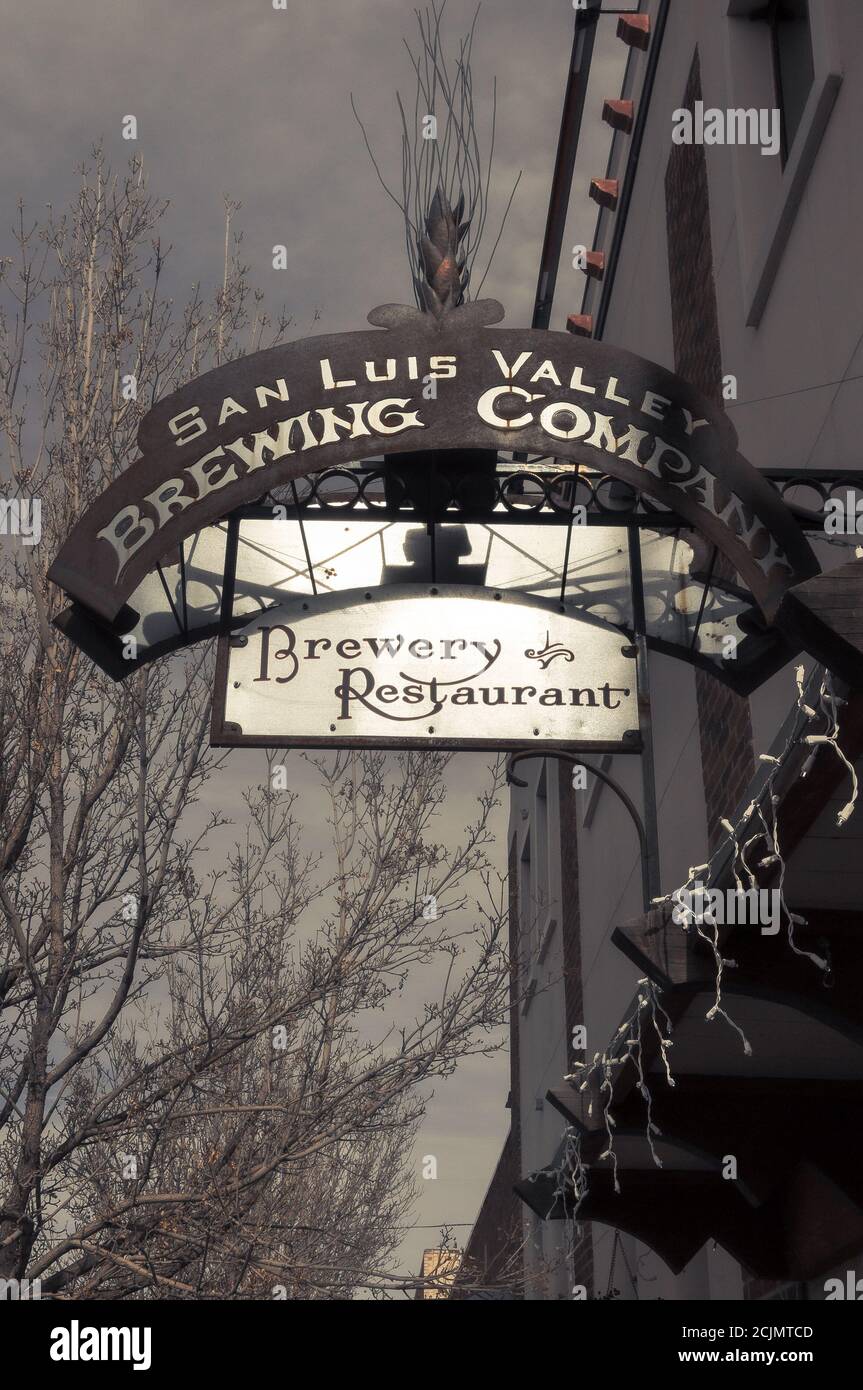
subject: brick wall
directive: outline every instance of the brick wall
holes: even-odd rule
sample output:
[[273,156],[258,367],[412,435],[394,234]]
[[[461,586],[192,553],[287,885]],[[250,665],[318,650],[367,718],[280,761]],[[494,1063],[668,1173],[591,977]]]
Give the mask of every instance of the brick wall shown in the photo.
[[520,1154],[511,1128],[464,1253],[463,1267],[450,1298],[459,1301],[470,1297],[470,1292],[459,1288],[459,1281],[467,1281],[488,1290],[505,1289],[516,1298],[523,1298],[522,1205],[513,1188],[520,1175]]
[[[712,251],[708,178],[705,147],[696,145],[674,145],[667,166],[665,183],[668,251],[675,362],[675,370],[714,401],[722,401],[722,361]],[[709,845],[712,850],[721,835],[719,819],[729,814],[743,797],[754,770],[751,721],[748,700],[735,694],[707,672],[696,670],[696,690]],[[682,106],[691,109],[702,96],[699,54],[696,49]],[[732,577],[733,571],[721,555],[714,566],[717,577]]]
[[521,983],[518,906],[518,863],[515,836],[510,843],[508,862],[508,944],[510,968],[510,1095],[511,1127],[497,1166],[464,1252],[464,1268],[450,1297],[459,1301],[471,1296],[457,1286],[468,1278],[472,1283],[480,1282],[489,1288],[504,1286],[514,1288],[517,1297],[523,1296],[523,1205],[514,1191],[514,1184],[522,1177],[520,1101],[519,1004]]
[[[665,184],[671,304],[676,371],[713,400],[721,403],[723,370],[710,229],[710,208],[706,153],[703,145],[674,146],[667,165]],[[696,691],[709,846],[712,850],[722,835],[719,818],[728,816],[744,796],[755,767],[749,704],[706,672],[696,671]],[[702,96],[699,54],[696,49],[682,106],[691,109]],[[754,1278],[744,1272],[744,1298],[761,1299],[778,1287],[775,1283]],[[734,577],[730,565],[721,555],[714,566],[717,576]]]
[[[569,1055],[573,1027],[584,1022],[583,983],[580,920],[576,797],[572,787],[572,767],[559,761],[558,768],[561,879],[562,885],[561,916],[565,1011],[564,1027]],[[573,1258],[573,1283],[584,1284],[589,1298],[593,1296],[593,1240],[588,1227],[583,1237],[575,1243]]]
[[584,1023],[580,922],[576,795],[572,787],[572,767],[561,761],[558,765],[558,780],[562,898],[561,909],[565,1007],[565,1031],[569,1044],[574,1026]]
[[509,850],[508,868],[510,993],[510,1085],[511,1133],[518,1165],[521,1161],[520,1074],[519,1029],[519,1002],[521,981],[518,908],[519,888],[516,838],[514,835]]

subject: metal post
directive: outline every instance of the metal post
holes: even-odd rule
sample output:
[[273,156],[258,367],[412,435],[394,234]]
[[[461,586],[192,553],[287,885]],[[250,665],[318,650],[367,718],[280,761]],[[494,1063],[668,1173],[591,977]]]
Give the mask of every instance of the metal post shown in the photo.
[[566,588],[567,584],[573,522],[576,504],[577,490],[580,473],[580,464],[576,463],[572,480],[572,495],[566,539],[560,597],[560,604],[565,603]]
[[631,525],[628,530],[630,581],[633,610],[633,625],[637,657],[636,662],[639,727],[642,744],[641,758],[643,810],[646,844],[643,868],[644,879],[651,900],[659,896],[661,891],[658,822],[653,741],[643,576],[639,528]]
[[600,0],[589,0],[588,8],[575,12],[573,42],[564,100],[532,321],[532,328],[548,329],[560,259],[584,108],[588,81],[596,34],[596,22],[600,12]]
[[227,519],[227,530],[223,582],[220,609],[220,634],[226,634],[231,632],[233,621],[240,520],[238,512],[232,512]]

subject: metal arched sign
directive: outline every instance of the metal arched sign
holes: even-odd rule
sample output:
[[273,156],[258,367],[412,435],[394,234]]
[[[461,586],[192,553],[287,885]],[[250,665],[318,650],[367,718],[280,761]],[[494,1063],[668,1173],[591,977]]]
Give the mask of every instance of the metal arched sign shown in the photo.
[[629,352],[556,332],[490,327],[504,316],[496,301],[477,301],[437,317],[399,305],[382,306],[368,316],[375,329],[306,339],[268,349],[214,369],[156,404],[139,426],[140,458],[104,491],[77,523],[50,570],[50,577],[71,597],[110,623],[145,576],[186,537],[289,480],[376,453],[469,449],[514,450],[553,456],[610,473],[685,519],[728,557],[770,622],[786,589],[820,569],[791,513],[774,490],[738,452],[736,432],[725,413],[668,370]]

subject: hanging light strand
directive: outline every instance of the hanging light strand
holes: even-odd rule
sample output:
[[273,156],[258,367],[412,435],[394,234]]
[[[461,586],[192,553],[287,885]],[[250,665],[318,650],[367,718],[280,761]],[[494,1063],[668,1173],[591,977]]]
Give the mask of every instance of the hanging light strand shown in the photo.
[[[731,870],[738,893],[757,887],[757,877],[747,855],[763,840],[769,848],[756,867],[778,867],[779,903],[787,921],[789,946],[799,956],[807,956],[821,971],[830,969],[825,959],[796,945],[794,927],[806,924],[806,919],[791,911],[785,896],[786,864],[779,841],[778,810],[780,799],[774,788],[792,753],[802,743],[814,750],[798,776],[806,777],[820,745],[830,746],[850,775],[850,796],[836,817],[841,828],[852,816],[860,793],[856,771],[837,742],[840,729],[837,708],[845,702],[836,697],[829,672],[822,670],[817,710],[807,703],[803,666],[796,667],[797,705],[806,723],[793,731],[779,755],[760,753],[758,761],[772,768],[759,795],[748,804],[735,826],[727,817],[719,821],[727,836],[704,864],[690,867],[685,885],[671,893],[652,900],[655,907],[675,901],[680,909],[679,919],[685,931],[694,929],[712,950],[716,969],[714,1002],[705,1017],[711,1021],[720,1016],[741,1036],[745,1055],[752,1056],[752,1048],[740,1027],[722,1006],[722,981],[725,968],[736,968],[736,962],[721,955],[718,924],[709,910],[698,912],[691,905],[693,890],[703,889],[702,874],[710,875],[714,862],[732,852]],[[599,1159],[612,1161],[614,1191],[620,1193],[617,1157],[614,1146],[615,1119],[611,1112],[615,1069],[632,1060],[637,1072],[636,1086],[646,1104],[646,1137],[655,1166],[663,1167],[654,1140],[662,1135],[652,1116],[652,1096],[644,1071],[642,1019],[648,1011],[669,1087],[675,1086],[667,1053],[672,1046],[672,1022],[661,1001],[661,991],[646,976],[638,981],[638,993],[632,1013],[617,1031],[606,1052],[595,1053],[591,1063],[577,1063],[564,1079],[583,1093],[593,1087],[602,1106],[602,1121],[608,1142]],[[581,1135],[571,1126],[564,1133],[562,1159],[553,1172],[555,1179],[554,1201],[570,1190],[575,1197],[573,1221],[588,1192],[589,1172],[581,1157]],[[823,719],[827,728],[819,733],[804,732],[810,724]],[[587,1118],[593,1118],[594,1096],[587,1105]],[[749,834],[753,817],[757,816],[760,828]],[[703,928],[706,921],[714,929],[711,936]]]

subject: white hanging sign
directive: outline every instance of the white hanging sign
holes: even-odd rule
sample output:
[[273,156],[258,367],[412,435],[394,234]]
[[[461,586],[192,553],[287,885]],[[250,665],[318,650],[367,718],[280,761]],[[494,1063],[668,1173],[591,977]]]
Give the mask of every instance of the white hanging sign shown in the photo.
[[599,751],[639,750],[635,652],[623,634],[564,605],[521,595],[452,585],[432,589],[404,583],[371,591],[292,599],[260,615],[237,635],[221,637],[212,738],[215,745],[507,748],[536,744]]

